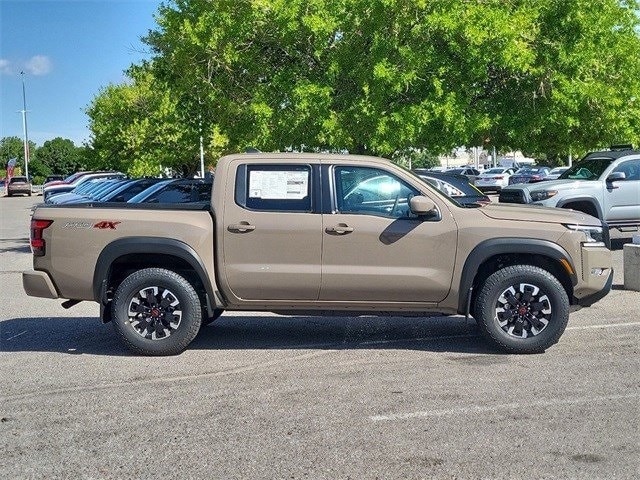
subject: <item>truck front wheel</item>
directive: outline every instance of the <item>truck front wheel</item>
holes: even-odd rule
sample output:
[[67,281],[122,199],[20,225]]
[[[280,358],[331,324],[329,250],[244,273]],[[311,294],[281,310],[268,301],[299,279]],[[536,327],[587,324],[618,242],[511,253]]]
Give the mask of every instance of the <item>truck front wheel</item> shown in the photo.
[[136,353],[159,356],[179,354],[190,344],[200,329],[202,318],[200,299],[196,291],[187,279],[172,271],[159,268],[148,268],[137,271],[126,277],[117,289],[112,304],[112,322],[116,331],[127,346]]
[[483,335],[495,346],[504,351],[511,353],[540,353],[556,343],[566,328],[569,314],[569,302],[567,294],[560,282],[546,270],[532,265],[516,265],[501,269],[489,276],[481,287],[474,306],[474,316]]

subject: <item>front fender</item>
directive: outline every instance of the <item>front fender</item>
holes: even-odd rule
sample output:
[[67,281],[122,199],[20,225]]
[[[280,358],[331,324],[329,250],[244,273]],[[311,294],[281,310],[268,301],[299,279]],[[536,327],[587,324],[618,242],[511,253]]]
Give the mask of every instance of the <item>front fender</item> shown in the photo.
[[576,269],[571,257],[564,248],[557,244],[547,240],[520,238],[496,238],[483,241],[473,249],[465,261],[461,275],[458,305],[458,313],[467,315],[472,286],[476,275],[481,265],[492,258],[500,255],[511,254],[539,255],[547,257],[558,262],[562,260],[568,262],[574,272],[571,276],[572,285],[576,285],[578,280],[575,273]]

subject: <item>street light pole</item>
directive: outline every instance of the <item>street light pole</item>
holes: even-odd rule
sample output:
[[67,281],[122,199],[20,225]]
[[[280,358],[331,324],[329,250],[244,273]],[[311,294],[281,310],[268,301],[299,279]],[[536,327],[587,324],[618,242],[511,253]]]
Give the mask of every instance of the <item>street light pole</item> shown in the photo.
[[23,70],[20,73],[22,77],[23,108],[22,112],[23,120],[24,147],[25,174],[26,177],[29,178],[28,169],[29,158],[30,154],[28,142],[27,125],[27,115],[26,100],[25,85],[24,76],[25,74]]

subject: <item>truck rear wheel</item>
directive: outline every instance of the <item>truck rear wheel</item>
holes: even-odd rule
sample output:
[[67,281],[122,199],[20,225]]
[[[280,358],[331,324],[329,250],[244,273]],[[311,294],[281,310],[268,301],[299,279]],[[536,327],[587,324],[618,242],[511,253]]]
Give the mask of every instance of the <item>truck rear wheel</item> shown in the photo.
[[504,268],[490,275],[481,287],[474,306],[474,316],[483,335],[495,346],[504,351],[511,353],[541,353],[556,343],[564,331],[568,322],[569,312],[569,302],[567,294],[560,282],[546,270],[532,265],[517,265]]
[[190,344],[200,329],[202,318],[200,299],[195,289],[185,278],[172,271],[159,268],[148,268],[134,272],[125,279],[116,290],[112,304],[112,322],[116,331],[127,346],[136,353],[159,356],[180,354]]

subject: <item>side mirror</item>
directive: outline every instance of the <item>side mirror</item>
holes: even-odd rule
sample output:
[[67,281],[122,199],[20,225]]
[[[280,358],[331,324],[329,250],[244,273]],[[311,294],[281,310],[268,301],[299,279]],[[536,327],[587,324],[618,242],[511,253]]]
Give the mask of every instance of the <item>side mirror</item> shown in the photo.
[[612,172],[606,179],[606,183],[611,183],[615,181],[625,180],[627,175],[623,172]]
[[424,196],[419,195],[411,198],[409,203],[411,212],[416,215],[426,215],[432,213],[437,208],[434,202],[428,198]]

